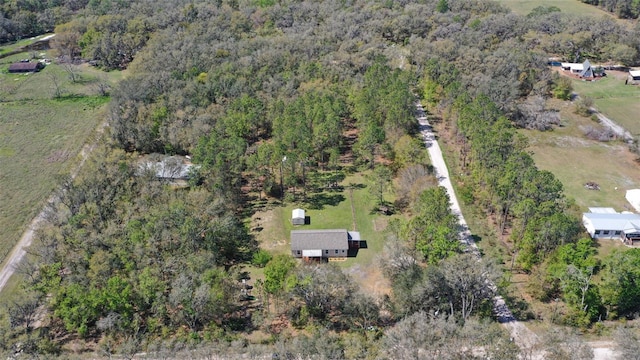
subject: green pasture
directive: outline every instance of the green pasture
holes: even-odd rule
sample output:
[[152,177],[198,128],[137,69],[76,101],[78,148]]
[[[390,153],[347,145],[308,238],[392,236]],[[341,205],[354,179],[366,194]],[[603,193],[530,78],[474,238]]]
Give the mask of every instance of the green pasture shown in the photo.
[[63,100],[37,99],[28,101],[6,102],[0,103],[0,205],[0,260],[4,258],[19,238],[26,226],[42,207],[55,188],[60,175],[68,173],[72,165],[77,162],[77,155],[103,118],[105,99],[91,97]]
[[[0,58],[0,101],[8,101],[52,98],[58,94],[64,97],[100,95],[100,86],[112,87],[125,76],[123,71],[114,71],[107,73],[87,64],[73,65],[58,64],[53,62],[37,73],[11,74],[7,71],[10,64],[29,57],[27,52]],[[45,58],[50,59],[49,52],[39,52]],[[75,81],[71,81],[70,72],[74,73],[76,77]],[[30,61],[38,61],[37,58]]]
[[[573,105],[554,102],[555,106],[560,107],[563,126],[547,132],[520,130],[529,140],[530,146],[536,165],[541,169],[550,171],[563,183],[565,194],[574,201],[583,211],[592,206],[613,207],[620,211],[629,209],[629,205],[625,198],[625,190],[640,187],[640,167],[635,161],[636,157],[632,154],[624,143],[618,142],[599,142],[585,138],[582,128],[589,126],[597,128],[601,126],[589,118],[582,117],[573,113]],[[585,182],[595,182],[600,185],[600,190],[589,190],[584,187]]]
[[637,117],[640,112],[640,86],[630,85],[625,85],[625,80],[613,76],[609,76],[593,82],[574,80],[573,85],[575,92],[582,96],[593,98],[595,107],[602,113],[635,135],[640,134],[640,119]]
[[44,34],[33,38],[23,39],[15,42],[0,44],[0,57],[4,54],[12,52],[20,49],[25,46],[29,45],[34,42],[52,34]]
[[[74,164],[78,163],[78,155],[83,145],[94,140],[95,130],[104,119],[104,111],[109,98],[98,96],[95,84],[99,79],[113,85],[120,74],[100,74],[100,70],[81,66],[77,70],[79,77],[77,82],[71,82],[67,72],[59,65],[51,64],[40,72],[31,74],[8,74],[5,69],[10,63],[27,55],[23,53],[0,59],[0,205],[0,262],[3,261],[33,218],[41,209],[56,187],[61,176],[67,175]],[[60,98],[53,98],[56,85],[64,89]]]
[[602,16],[602,15],[611,16],[612,15],[594,6],[583,3],[577,0],[537,0],[533,1],[525,0],[497,0],[497,2],[512,10],[514,12],[520,15],[527,15],[535,8],[539,6],[543,6],[547,7],[554,6],[559,8],[562,12],[580,15],[585,15]]

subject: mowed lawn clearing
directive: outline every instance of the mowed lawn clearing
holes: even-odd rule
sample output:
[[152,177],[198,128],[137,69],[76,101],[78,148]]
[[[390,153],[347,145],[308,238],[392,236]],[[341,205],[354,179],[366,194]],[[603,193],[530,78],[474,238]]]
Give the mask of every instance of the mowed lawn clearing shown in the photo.
[[[55,189],[61,177],[69,174],[70,169],[77,163],[79,153],[84,144],[95,141],[92,135],[100,123],[104,121],[104,112],[109,98],[97,95],[95,83],[99,78],[113,85],[119,74],[101,75],[99,70],[80,66],[76,69],[80,77],[76,83],[71,82],[66,71],[60,66],[53,64],[35,74],[9,74],[5,72],[7,64],[27,56],[26,52],[1,59],[0,66],[0,262],[4,261],[5,257],[17,242],[29,223],[42,208]],[[65,89],[61,98],[53,99],[55,86]]]
[[27,225],[40,210],[53,191],[62,174],[68,174],[71,167],[77,160],[77,155],[103,118],[105,99],[82,98],[67,100],[40,100],[0,103],[0,205],[0,259],[3,259],[17,241]]
[[[625,198],[625,190],[640,187],[640,165],[635,161],[636,156],[630,152],[626,144],[619,142],[599,142],[585,138],[582,129],[587,126],[600,127],[589,118],[582,117],[573,113],[574,106],[560,103],[556,101],[553,106],[562,107],[561,114],[564,126],[547,132],[520,130],[529,140],[530,144],[529,148],[533,153],[533,157],[538,168],[552,172],[564,185],[565,193],[568,197],[574,199],[576,203],[583,211],[587,211],[587,207],[599,206],[612,207],[619,211],[631,208]],[[588,182],[595,182],[600,186],[600,190],[588,190],[583,186]]]
[[497,2],[512,10],[515,13],[521,15],[527,15],[535,8],[539,6],[549,7],[554,6],[558,8],[565,13],[571,13],[579,15],[587,15],[600,16],[604,15],[613,17],[612,15],[600,9],[595,6],[589,5],[577,0],[537,0],[533,1],[529,0],[497,0]]
[[640,86],[630,85],[625,85],[625,79],[620,77],[627,77],[616,73],[615,76],[611,75],[593,82],[574,80],[573,83],[574,91],[580,95],[592,98],[595,106],[599,111],[629,131],[634,136],[640,134],[640,119],[637,117],[640,112]]
[[[372,212],[375,206],[375,200],[367,188],[367,182],[362,174],[354,174],[348,176],[339,184],[343,187],[343,191],[326,191],[316,194],[307,194],[308,202],[289,204],[258,212],[252,218],[252,227],[261,247],[275,254],[290,254],[290,231],[294,229],[298,230],[315,229],[341,229],[354,230],[354,219],[352,209],[352,203],[355,216],[355,230],[360,232],[362,238],[366,243],[367,247],[359,250],[357,256],[336,263],[354,278],[364,290],[380,293],[388,292],[388,286],[376,261],[376,257],[382,252],[384,241],[383,231],[391,217]],[[310,218],[310,224],[293,227],[291,223],[291,213],[294,208],[302,208]],[[314,201],[314,197],[322,199],[320,206],[318,201]]]

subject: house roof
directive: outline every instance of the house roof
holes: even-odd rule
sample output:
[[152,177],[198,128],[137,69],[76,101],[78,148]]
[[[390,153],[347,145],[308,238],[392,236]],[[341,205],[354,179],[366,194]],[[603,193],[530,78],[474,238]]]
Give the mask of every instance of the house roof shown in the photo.
[[145,160],[139,163],[139,171],[142,173],[149,171],[153,172],[157,178],[164,179],[180,180],[181,179],[185,180],[189,178],[190,174],[190,170],[192,167],[199,168],[199,165],[194,165],[181,157],[177,156],[170,156],[158,161],[153,161]]
[[18,62],[10,65],[8,69],[10,71],[34,71],[39,69],[42,68],[42,64],[38,62]]
[[589,207],[589,212],[592,213],[597,213],[612,214],[616,214],[617,212],[614,208],[608,207]]
[[585,77],[593,77],[593,71],[590,62],[587,60],[586,59],[582,66],[582,71],[580,72],[580,76]]
[[622,230],[623,230],[625,234],[636,233],[640,233],[640,222],[630,221],[628,221],[625,225]]
[[293,209],[292,212],[292,217],[293,219],[300,218],[305,218],[305,212],[303,209],[299,209]]
[[640,70],[630,70],[629,73],[632,77],[640,77]]
[[346,229],[325,229],[321,230],[291,230],[291,250],[329,249],[341,249],[348,250],[348,233]]
[[636,225],[640,226],[640,215],[631,213],[618,213],[614,214],[606,213],[584,213],[583,216],[586,220],[590,221],[593,226],[596,230],[619,230],[621,231],[628,227],[630,222]]
[[561,67],[565,68],[567,67],[571,69],[573,71],[580,71],[584,70],[584,66],[583,63],[561,63]]
[[626,191],[625,197],[629,203],[633,206],[636,211],[640,211],[640,189],[632,189]]

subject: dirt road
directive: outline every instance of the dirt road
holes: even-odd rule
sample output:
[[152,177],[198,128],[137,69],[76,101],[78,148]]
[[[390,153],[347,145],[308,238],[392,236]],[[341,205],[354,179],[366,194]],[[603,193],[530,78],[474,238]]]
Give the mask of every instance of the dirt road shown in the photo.
[[[27,229],[23,234],[8,256],[4,266],[0,270],[0,291],[2,291],[10,278],[14,273],[16,268],[22,260],[26,254],[26,250],[31,244],[37,229],[46,218],[47,212],[51,204],[57,204],[59,201],[59,195],[57,190],[48,198],[47,203],[36,217],[30,223]],[[97,138],[90,144],[85,144],[79,154],[79,159],[78,163],[72,170],[70,174],[71,178],[75,178],[87,159],[89,155],[95,148],[105,129],[107,122],[102,122],[96,130]]]
[[[452,185],[448,169],[443,157],[442,152],[432,128],[428,121],[422,105],[416,103],[417,117],[422,135],[438,180],[438,184],[446,189],[450,199],[450,206],[452,213],[458,217],[460,228],[460,241],[476,254],[480,254],[463,215],[456,195]],[[539,360],[545,359],[540,338],[521,322],[517,321],[501,296],[495,296],[494,301],[494,311],[498,320],[510,333],[513,340],[522,350],[528,359]],[[616,358],[612,342],[593,342],[589,343],[594,351],[594,360],[607,360]]]

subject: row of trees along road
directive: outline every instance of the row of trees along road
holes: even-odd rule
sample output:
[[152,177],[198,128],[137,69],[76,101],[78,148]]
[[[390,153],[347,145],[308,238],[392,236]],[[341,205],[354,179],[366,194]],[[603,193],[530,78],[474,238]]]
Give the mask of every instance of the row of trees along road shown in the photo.
[[[557,120],[556,112],[544,108],[544,100],[560,82],[546,69],[546,53],[577,60],[637,62],[638,30],[616,22],[542,10],[527,17],[516,16],[494,2],[452,0],[436,2],[245,1],[223,0],[194,2],[177,0],[100,1],[79,2],[68,22],[57,25],[54,45],[59,53],[94,60],[105,70],[127,68],[128,75],[113,92],[108,111],[109,141],[75,180],[63,181],[63,198],[49,225],[41,231],[20,271],[26,278],[26,287],[4,318],[2,349],[14,353],[16,342],[28,354],[57,354],[72,336],[96,343],[105,355],[159,349],[155,344],[218,341],[212,348],[222,351],[230,340],[244,343],[239,351],[318,353],[327,358],[414,357],[413,348],[422,347],[418,354],[469,354],[469,347],[448,348],[440,334],[475,340],[496,358],[513,359],[518,351],[504,341],[506,335],[483,322],[475,328],[475,317],[489,316],[492,290],[483,276],[500,277],[491,261],[472,268],[454,238],[454,223],[444,205],[449,201],[435,183],[420,143],[414,138],[413,93],[419,82],[425,99],[456,128],[468,184],[461,189],[465,200],[483,208],[513,235],[514,266],[536,274],[565,246],[577,244],[580,227],[554,175],[536,169],[513,125],[548,130]],[[238,299],[242,265],[252,259],[258,247],[243,222],[248,211],[247,188],[272,196],[280,195],[279,181],[285,189],[321,189],[352,155],[355,165],[384,174],[386,165],[397,179],[397,209],[410,212],[411,220],[390,223],[390,239],[382,263],[393,290],[383,299],[360,294],[357,285],[337,267],[299,266],[277,256],[265,265],[265,280],[254,288],[265,306],[254,310]],[[137,170],[139,153],[191,154],[201,167],[187,189],[174,189]],[[584,291],[584,268],[570,261],[555,288],[584,315],[594,286]],[[624,316],[634,309],[623,301],[629,294],[616,294],[616,281],[623,282],[606,260],[602,265],[601,303],[611,316]],[[244,333],[259,329],[270,338],[264,347],[249,345]],[[409,332],[415,322],[432,325],[435,332]],[[287,338],[286,327],[306,328],[302,337]],[[402,348],[393,345],[398,337],[407,339]],[[635,260],[621,262],[624,269]]]

